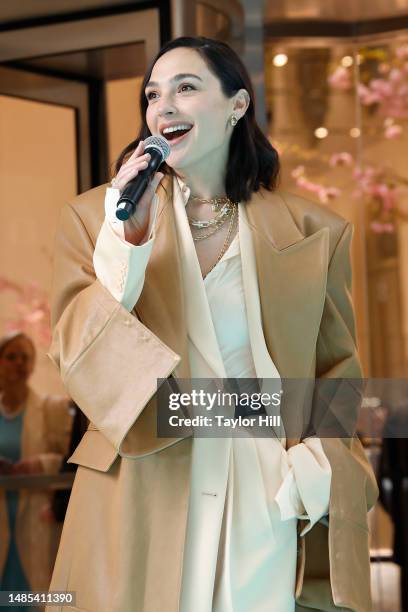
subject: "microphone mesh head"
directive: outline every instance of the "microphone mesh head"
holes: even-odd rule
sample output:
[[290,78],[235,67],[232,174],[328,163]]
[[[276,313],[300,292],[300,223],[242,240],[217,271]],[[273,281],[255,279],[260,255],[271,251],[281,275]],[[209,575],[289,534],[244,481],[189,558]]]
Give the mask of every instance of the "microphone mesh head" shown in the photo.
[[171,148],[168,142],[164,137],[160,136],[151,136],[144,140],[144,144],[145,150],[148,148],[153,148],[159,151],[162,155],[164,161],[170,154]]

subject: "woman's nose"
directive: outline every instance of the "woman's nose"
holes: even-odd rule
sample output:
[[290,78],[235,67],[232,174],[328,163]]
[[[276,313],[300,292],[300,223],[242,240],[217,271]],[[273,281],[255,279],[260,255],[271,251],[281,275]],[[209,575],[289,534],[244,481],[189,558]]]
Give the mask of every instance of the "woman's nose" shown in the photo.
[[174,103],[172,101],[169,97],[162,97],[158,104],[157,109],[159,116],[165,116],[171,114],[175,114],[176,110]]
[[159,110],[158,113],[159,117],[166,117],[171,116],[175,114],[175,110],[173,109],[166,108],[162,110]]

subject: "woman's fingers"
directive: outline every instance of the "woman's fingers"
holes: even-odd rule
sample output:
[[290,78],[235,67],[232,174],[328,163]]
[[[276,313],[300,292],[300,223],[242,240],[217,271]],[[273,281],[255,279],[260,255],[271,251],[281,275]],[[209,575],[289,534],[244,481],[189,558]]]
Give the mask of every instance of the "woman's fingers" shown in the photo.
[[126,168],[123,168],[123,171],[119,174],[117,176],[117,180],[118,182],[122,182],[125,177],[128,177],[133,174],[135,176],[136,176],[138,172],[142,169],[146,168],[148,164],[146,160],[139,160],[130,165]]
[[164,174],[158,171],[151,180],[146,190],[137,205],[134,213],[129,220],[124,222],[125,230],[125,236],[126,240],[138,245],[145,235],[147,230],[150,212],[150,207],[153,200],[154,194],[160,181],[163,179]]
[[139,157],[134,160],[130,161],[130,160],[121,168],[119,172],[116,176],[114,181],[115,187],[122,190],[125,186],[131,179],[136,177],[139,171],[143,170],[147,168],[150,155]]
[[142,163],[148,162],[150,159],[150,154],[146,154],[138,157],[133,160],[129,160],[120,170],[117,176],[119,177],[121,175],[122,171],[126,171],[130,168],[136,168]]
[[135,159],[137,156],[141,155],[141,153],[144,149],[144,141],[140,140],[136,148],[132,154],[129,158],[128,161]]

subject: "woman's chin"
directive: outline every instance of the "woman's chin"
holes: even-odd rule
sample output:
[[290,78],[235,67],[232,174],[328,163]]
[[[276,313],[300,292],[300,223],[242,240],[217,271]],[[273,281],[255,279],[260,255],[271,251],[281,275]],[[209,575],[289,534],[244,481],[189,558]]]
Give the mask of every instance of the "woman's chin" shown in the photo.
[[184,155],[179,155],[171,153],[169,157],[166,160],[166,164],[176,172],[180,169],[180,170],[187,166],[187,157]]

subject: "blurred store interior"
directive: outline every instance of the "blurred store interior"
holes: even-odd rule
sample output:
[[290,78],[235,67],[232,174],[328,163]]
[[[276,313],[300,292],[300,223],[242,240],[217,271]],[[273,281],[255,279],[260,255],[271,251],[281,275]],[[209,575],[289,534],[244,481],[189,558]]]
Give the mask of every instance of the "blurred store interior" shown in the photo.
[[[256,91],[258,121],[280,153],[283,167],[281,187],[330,207],[355,225],[352,253],[353,287],[358,344],[366,378],[407,379],[408,370],[408,0],[58,0],[23,0],[0,3],[0,226],[0,333],[23,328],[35,342],[38,356],[32,386],[50,394],[65,395],[56,370],[45,354],[50,340],[49,303],[54,235],[61,205],[80,192],[111,179],[116,157],[138,132],[138,91],[146,66],[165,40],[182,35],[202,35],[221,39],[238,50],[250,72]],[[404,562],[395,563],[393,514],[385,501],[370,512],[374,611],[400,611],[400,577],[408,572]],[[382,432],[390,406],[368,396],[362,410],[360,432],[375,469],[379,471],[383,449]],[[408,472],[399,484],[408,510]],[[384,473],[385,489],[393,487],[392,475]],[[408,549],[407,527],[400,532]],[[408,408],[408,395],[396,400]],[[58,528],[49,555],[55,554]],[[48,487],[62,488],[55,479]]]

